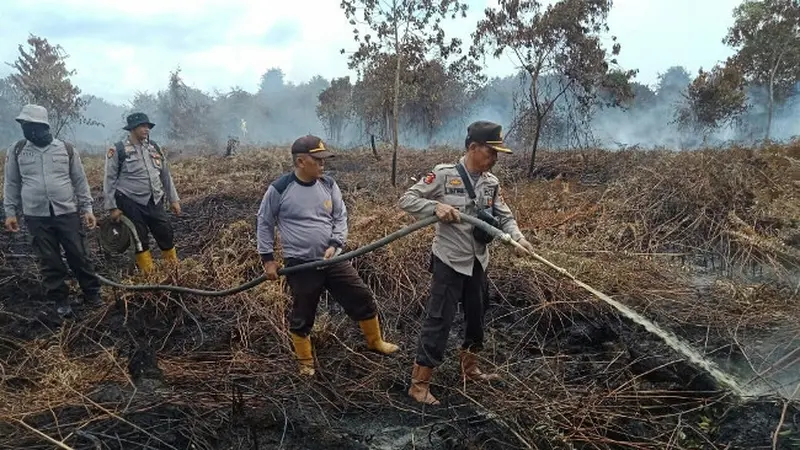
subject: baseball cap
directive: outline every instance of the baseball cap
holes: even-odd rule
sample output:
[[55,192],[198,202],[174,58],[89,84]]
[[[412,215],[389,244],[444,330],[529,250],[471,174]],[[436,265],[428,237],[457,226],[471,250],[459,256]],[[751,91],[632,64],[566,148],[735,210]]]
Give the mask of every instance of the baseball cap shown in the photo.
[[468,126],[466,142],[467,146],[472,142],[474,142],[487,145],[499,152],[506,153],[514,153],[509,149],[504,146],[502,135],[502,126],[498,124],[488,121],[476,121]]
[[292,143],[291,152],[293,154],[308,154],[316,158],[330,158],[336,156],[326,148],[321,138],[312,135],[308,135],[299,138]]

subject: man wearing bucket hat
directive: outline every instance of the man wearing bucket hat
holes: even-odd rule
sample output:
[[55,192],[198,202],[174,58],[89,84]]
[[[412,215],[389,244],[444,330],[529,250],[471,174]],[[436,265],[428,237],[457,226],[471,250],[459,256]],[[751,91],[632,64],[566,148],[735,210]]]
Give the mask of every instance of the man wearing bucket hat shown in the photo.
[[136,263],[142,272],[147,273],[153,271],[153,260],[149,245],[149,234],[152,233],[165,261],[171,263],[177,263],[173,229],[164,206],[165,201],[175,215],[179,215],[181,211],[179,199],[166,158],[157,143],[149,139],[150,130],[155,126],[144,113],[136,112],[127,117],[127,124],[123,129],[129,132],[128,137],[108,149],[105,167],[104,186],[104,209],[111,211],[111,221],[118,222],[123,214],[133,223],[143,249],[136,254]]
[[465,142],[466,154],[455,164],[440,164],[403,194],[398,204],[402,209],[418,218],[426,217],[434,213],[440,218],[433,243],[431,264],[432,282],[413,369],[409,395],[418,402],[435,405],[440,402],[428,391],[433,369],[442,363],[450,330],[458,305],[462,305],[465,322],[465,334],[460,353],[461,372],[464,379],[488,381],[498,379],[500,375],[483,373],[478,367],[477,354],[482,348],[484,337],[485,300],[487,281],[486,273],[489,257],[487,246],[491,239],[485,232],[459,220],[459,213],[475,215],[507,233],[529,250],[534,249],[520,231],[510,209],[503,199],[498,178],[489,172],[496,162],[499,153],[508,154],[513,152],[503,145],[501,125],[486,121],[478,121],[469,125]]
[[[285,265],[289,267],[307,262],[334,257],[343,248],[348,234],[346,209],[339,187],[333,179],[323,174],[325,160],[334,156],[317,136],[308,135],[295,140],[291,149],[295,170],[280,177],[269,186],[262,200],[257,216],[257,246],[267,279],[278,280],[278,262],[274,259],[275,230],[276,224],[279,231]],[[320,297],[324,289],[328,290],[349,316],[358,323],[366,339],[368,348],[383,354],[390,354],[398,350],[397,345],[383,341],[377,315],[377,307],[372,293],[349,262],[343,261],[315,270],[307,270],[285,276],[293,298],[289,329],[302,376],[311,376],[315,374],[310,337]]]
[[72,145],[51,136],[47,109],[41,106],[29,104],[24,106],[16,121],[21,124],[24,138],[8,149],[6,156],[4,191],[5,227],[8,232],[19,232],[18,216],[23,216],[32,237],[32,245],[43,280],[43,285],[47,298],[55,302],[58,313],[62,316],[71,316],[72,312],[69,302],[69,289],[65,281],[68,275],[67,269],[62,261],[61,252],[62,247],[69,267],[75,274],[84,296],[84,303],[95,306],[100,304],[100,284],[94,273],[81,220],[82,215],[86,228],[91,229],[96,225],[90,190],[80,156]]

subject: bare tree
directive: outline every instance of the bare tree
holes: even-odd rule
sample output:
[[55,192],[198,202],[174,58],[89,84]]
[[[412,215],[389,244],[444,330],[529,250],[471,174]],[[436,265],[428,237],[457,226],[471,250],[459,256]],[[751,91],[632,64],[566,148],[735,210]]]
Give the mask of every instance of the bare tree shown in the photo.
[[354,27],[359,23],[366,24],[376,35],[366,34],[362,36],[357,27],[353,31],[355,40],[360,43],[358,50],[351,54],[349,60],[350,68],[364,69],[374,62],[383,54],[391,54],[395,56],[392,114],[392,135],[393,149],[391,183],[396,187],[396,160],[399,143],[398,130],[399,125],[401,72],[405,63],[404,55],[425,55],[436,49],[444,59],[459,52],[461,42],[457,39],[446,41],[444,32],[441,26],[441,20],[449,16],[454,19],[459,16],[466,17],[467,5],[459,0],[342,0],[341,4],[346,16]]
[[[476,57],[488,55],[496,57],[509,53],[527,75],[529,84],[527,95],[527,113],[532,115],[532,123],[535,128],[528,174],[533,176],[535,165],[535,158],[543,126],[559,100],[570,94],[577,106],[588,112],[596,100],[597,90],[606,80],[609,73],[609,66],[616,63],[616,59],[610,59],[600,43],[600,33],[608,31],[606,20],[612,4],[611,0],[561,0],[544,8],[537,0],[498,0],[498,7],[485,9],[485,18],[478,23],[470,53]],[[615,42],[611,51],[612,56],[619,55],[620,45]],[[632,78],[636,71],[624,72],[626,79]]]
[[9,76],[12,85],[23,102],[37,104],[47,108],[50,116],[51,127],[54,137],[58,137],[64,127],[74,123],[80,123],[88,125],[101,125],[100,123],[87,119],[83,113],[89,101],[80,98],[81,90],[72,84],[69,78],[75,74],[76,70],[67,70],[65,62],[67,56],[60,45],[53,46],[46,39],[31,34],[27,40],[28,47],[27,51],[22,45],[17,46],[20,54],[14,63],[9,65],[17,71]]

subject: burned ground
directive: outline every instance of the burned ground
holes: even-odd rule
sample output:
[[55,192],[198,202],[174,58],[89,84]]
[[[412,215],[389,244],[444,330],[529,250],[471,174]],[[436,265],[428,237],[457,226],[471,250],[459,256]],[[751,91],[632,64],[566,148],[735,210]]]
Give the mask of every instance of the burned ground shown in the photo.
[[[318,370],[313,381],[298,377],[287,334],[288,295],[284,283],[269,283],[227,298],[212,298],[162,292],[134,293],[112,288],[104,291],[104,306],[93,311],[77,305],[78,319],[60,324],[39,291],[37,272],[24,236],[0,236],[0,396],[0,448],[106,448],[301,449],[712,448],[796,448],[800,443],[800,409],[770,388],[747,385],[756,397],[743,401],[640,326],[544,265],[516,257],[498,244],[493,249],[486,349],[480,357],[505,377],[495,385],[464,384],[458,372],[457,351],[462,324],[459,319],[452,331],[446,363],[434,374],[434,393],[443,401],[441,407],[420,407],[405,395],[430,276],[426,270],[432,228],[428,228],[353,261],[377,295],[386,338],[402,347],[390,358],[368,352],[359,331],[329,297],[321,302],[313,337]],[[502,161],[496,171],[505,181],[504,196],[542,256],[675,333],[745,382],[759,372],[770,380],[797,381],[800,364],[794,353],[798,305],[796,267],[798,220],[797,181],[800,168],[794,146],[760,150],[736,149],[686,153],[628,152],[543,153],[539,179],[527,182],[520,174],[521,160]],[[290,166],[284,151],[265,149],[226,159],[206,157],[174,161],[175,181],[184,198],[182,217],[174,218],[181,267],[144,278],[133,270],[130,256],[104,254],[89,233],[99,272],[129,283],[162,283],[216,289],[237,285],[260,275],[255,246],[255,213],[267,184]],[[349,152],[329,167],[341,185],[350,214],[350,251],[413,222],[394,205],[403,188],[441,161],[455,160],[456,151],[402,154],[396,190],[388,184],[387,159],[376,161],[369,153]],[[699,254],[724,264],[730,276],[701,270]],[[97,192],[101,160],[86,158],[90,181]]]

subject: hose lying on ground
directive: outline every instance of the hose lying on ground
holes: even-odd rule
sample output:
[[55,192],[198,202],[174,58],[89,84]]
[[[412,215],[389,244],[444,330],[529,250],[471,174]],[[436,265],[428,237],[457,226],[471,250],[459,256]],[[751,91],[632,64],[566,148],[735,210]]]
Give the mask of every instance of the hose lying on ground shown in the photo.
[[[305,270],[316,269],[340,262],[352,259],[363,254],[371,252],[413,232],[437,222],[439,218],[434,215],[417,222],[358,249],[326,260],[320,260],[279,269],[277,274],[285,275]],[[135,291],[169,291],[211,297],[222,297],[236,294],[252,288],[266,281],[266,275],[262,275],[239,286],[223,290],[215,291],[197,289],[171,285],[129,285],[118,283],[96,274],[97,278],[104,284],[118,288]],[[497,232],[503,234],[500,230],[493,229]],[[481,220],[475,219],[475,220],[484,224]]]
[[[682,340],[631,309],[585,283],[579,280],[565,269],[557,266],[513,240],[510,235],[473,216],[460,214],[461,220],[480,228],[502,242],[516,247],[561,274],[569,278],[579,286],[614,308],[631,320],[642,326],[648,331],[659,337],[674,350],[683,355],[692,363],[708,373],[719,383],[729,388],[737,396],[741,398],[750,396],[738,382],[720,369],[711,361],[702,356]],[[415,231],[435,223],[440,219],[435,215],[418,221],[381,239],[353,251],[325,260],[321,260],[280,269],[277,274],[284,275],[305,270],[318,268],[348,260],[360,255],[373,251]],[[217,291],[202,290],[171,285],[127,285],[114,282],[96,274],[101,283],[127,290],[140,291],[153,291],[160,290],[178,292],[213,297],[219,297],[231,295],[250,289],[266,281],[266,276],[262,275],[242,285],[229,289]]]

